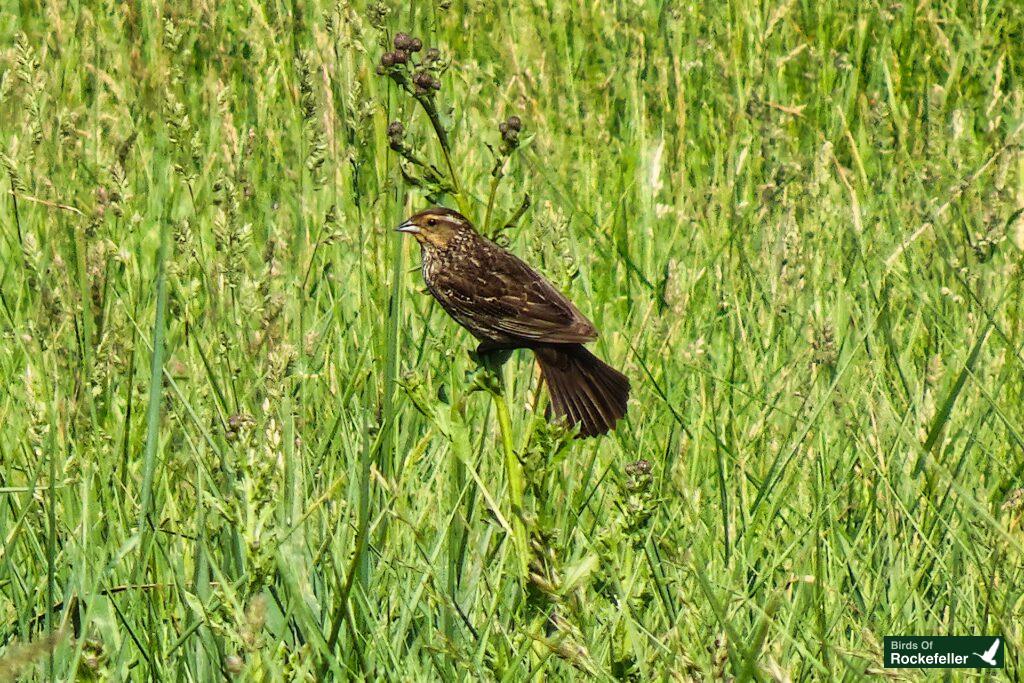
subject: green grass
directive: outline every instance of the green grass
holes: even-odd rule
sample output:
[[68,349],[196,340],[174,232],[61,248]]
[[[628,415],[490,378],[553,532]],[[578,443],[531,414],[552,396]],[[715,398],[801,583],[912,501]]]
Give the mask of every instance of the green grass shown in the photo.
[[[1024,422],[1024,225],[1017,212],[1024,204],[1024,9],[1018,2],[844,3],[521,2],[504,6],[464,0],[391,7],[318,3],[0,3],[0,679],[219,680],[414,679],[857,680],[879,676],[885,634],[1004,634],[1007,668],[990,679],[1022,677]],[[407,29],[453,60],[437,98],[462,193],[442,199],[485,221],[500,120],[516,113],[526,127],[495,194],[492,225],[509,220],[528,193],[532,205],[503,238],[565,290],[603,332],[594,350],[633,380],[629,418],[607,438],[573,442],[543,422],[531,355],[519,352],[503,370],[509,422],[467,352],[475,343],[424,294],[416,246],[390,230],[428,199],[403,178],[384,131],[391,119],[404,122],[407,142],[445,174],[448,170],[424,110],[374,70],[388,38]],[[522,469],[523,514],[507,478]]]

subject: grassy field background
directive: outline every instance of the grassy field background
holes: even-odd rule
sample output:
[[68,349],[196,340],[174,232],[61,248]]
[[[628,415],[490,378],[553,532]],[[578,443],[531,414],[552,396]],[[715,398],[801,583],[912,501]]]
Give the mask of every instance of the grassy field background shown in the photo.
[[[1024,5],[1007,2],[622,2],[257,3],[0,2],[0,679],[240,680],[389,679],[861,680],[881,675],[882,636],[892,634],[1004,634],[1007,680],[1022,676],[1024,421],[1023,221]],[[502,119],[518,114],[525,128],[495,196],[493,225],[506,221],[529,194],[531,207],[501,238],[560,285],[603,332],[594,350],[633,380],[629,417],[610,437],[576,442],[543,423],[531,355],[519,353],[504,368],[509,430],[526,488],[523,515],[514,511],[493,393],[467,352],[475,343],[424,294],[416,246],[390,230],[429,200],[404,179],[385,129],[398,119],[417,154],[448,173],[423,108],[374,69],[396,31],[410,31],[451,61],[437,96],[462,194],[441,198],[482,224]],[[530,536],[524,559],[512,539],[516,528]]]

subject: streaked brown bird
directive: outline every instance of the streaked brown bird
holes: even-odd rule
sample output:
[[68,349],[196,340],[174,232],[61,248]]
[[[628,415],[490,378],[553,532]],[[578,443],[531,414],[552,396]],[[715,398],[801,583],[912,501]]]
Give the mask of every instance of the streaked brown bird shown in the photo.
[[396,229],[401,232],[412,234],[421,246],[422,272],[427,288],[448,314],[480,341],[476,352],[480,355],[526,347],[534,352],[551,397],[550,412],[579,427],[579,438],[608,433],[626,413],[630,384],[625,376],[590,353],[582,344],[596,340],[597,329],[574,305],[547,280],[516,256],[479,234],[464,216],[447,208],[435,207],[416,213]]

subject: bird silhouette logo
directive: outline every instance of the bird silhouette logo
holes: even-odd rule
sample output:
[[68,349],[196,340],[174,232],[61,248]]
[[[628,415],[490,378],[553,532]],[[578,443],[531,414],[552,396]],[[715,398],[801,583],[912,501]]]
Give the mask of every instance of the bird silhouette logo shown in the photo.
[[983,660],[988,666],[996,666],[996,656],[1000,643],[1000,638],[997,637],[991,646],[983,653],[974,652],[973,654]]

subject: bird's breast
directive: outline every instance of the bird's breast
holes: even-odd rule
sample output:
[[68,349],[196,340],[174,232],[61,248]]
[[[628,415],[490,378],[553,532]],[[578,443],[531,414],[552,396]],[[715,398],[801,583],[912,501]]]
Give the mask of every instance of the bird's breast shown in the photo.
[[438,257],[432,250],[424,249],[422,251],[422,266],[421,264],[422,275],[426,284],[430,287],[432,285],[435,275],[438,271]]

